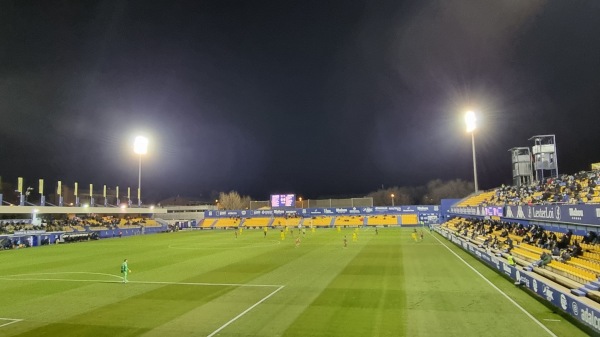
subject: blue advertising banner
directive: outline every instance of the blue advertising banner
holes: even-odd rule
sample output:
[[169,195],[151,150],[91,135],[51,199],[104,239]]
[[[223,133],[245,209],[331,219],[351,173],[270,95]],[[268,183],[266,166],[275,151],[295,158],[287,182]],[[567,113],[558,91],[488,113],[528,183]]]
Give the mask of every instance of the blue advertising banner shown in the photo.
[[584,324],[592,328],[596,333],[600,333],[600,310],[596,307],[589,306],[578,297],[570,293],[563,292],[549,282],[545,282],[537,277],[534,277],[535,273],[518,269],[505,263],[504,260],[488,253],[469,242],[443,229],[438,229],[443,236],[457,245],[468,251],[492,267],[516,281],[519,281],[523,285],[539,296]]
[[600,205],[595,205],[527,205],[523,206],[505,206],[505,218],[532,220],[557,222],[564,223],[570,223],[590,225],[600,225]]
[[213,218],[218,217],[277,217],[298,215],[303,217],[324,216],[353,215],[365,216],[369,215],[388,214],[406,214],[410,213],[417,214],[427,213],[429,216],[436,215],[439,217],[439,206],[435,205],[420,205],[418,206],[366,207],[348,207],[326,208],[280,209],[258,210],[232,210],[210,211],[205,211],[205,217]]

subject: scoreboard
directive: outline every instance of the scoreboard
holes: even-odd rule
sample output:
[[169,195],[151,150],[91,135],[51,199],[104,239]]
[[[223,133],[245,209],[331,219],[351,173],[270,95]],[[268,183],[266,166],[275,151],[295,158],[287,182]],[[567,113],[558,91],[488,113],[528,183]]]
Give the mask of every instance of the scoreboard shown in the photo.
[[270,202],[271,200],[271,207],[273,208],[288,207],[295,207],[295,201],[296,199],[295,194],[274,194],[276,195],[271,195]]

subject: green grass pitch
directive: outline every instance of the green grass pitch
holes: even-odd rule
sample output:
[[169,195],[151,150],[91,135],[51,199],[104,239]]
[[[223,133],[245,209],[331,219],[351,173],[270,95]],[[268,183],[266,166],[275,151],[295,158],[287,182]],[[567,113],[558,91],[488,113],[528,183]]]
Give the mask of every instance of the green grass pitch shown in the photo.
[[[386,228],[376,234],[374,229],[359,229],[357,242],[352,241],[352,230],[319,229],[314,233],[308,231],[297,248],[291,233],[282,241],[278,230],[270,230],[264,239],[262,230],[245,230],[237,239],[231,230],[183,232],[131,237],[0,252],[0,336],[383,336],[587,336],[585,333],[505,279],[441,237],[426,231],[423,242],[412,242],[410,229]],[[128,258],[131,271],[127,285],[122,283],[119,268],[124,258]],[[498,287],[500,292],[469,267],[465,262]],[[347,236],[348,245],[344,249],[343,236]],[[522,310],[531,314],[535,319],[528,317]]]

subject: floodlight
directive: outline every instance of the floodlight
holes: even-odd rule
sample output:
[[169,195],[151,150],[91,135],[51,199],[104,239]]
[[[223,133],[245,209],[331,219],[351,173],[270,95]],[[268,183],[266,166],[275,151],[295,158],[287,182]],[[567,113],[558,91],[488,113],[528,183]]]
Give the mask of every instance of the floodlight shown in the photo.
[[148,138],[141,136],[137,136],[134,141],[134,152],[141,155],[147,153],[148,143]]
[[471,111],[467,111],[465,115],[465,121],[467,129],[467,132],[473,132],[476,128],[476,117],[474,112],[470,110]]

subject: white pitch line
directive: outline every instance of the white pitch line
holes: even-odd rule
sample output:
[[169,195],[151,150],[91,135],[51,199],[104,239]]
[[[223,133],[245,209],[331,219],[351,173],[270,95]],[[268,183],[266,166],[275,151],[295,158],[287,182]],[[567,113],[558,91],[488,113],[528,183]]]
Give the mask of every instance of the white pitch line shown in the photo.
[[532,315],[500,289],[490,281],[455,252],[446,245],[446,244],[430,233],[430,235],[436,239],[441,244],[459,259],[472,270],[484,280],[491,286],[500,293],[513,304],[536,323],[550,335],[550,336],[557,337],[555,334],[544,325]]
[[[224,283],[213,283],[191,282],[179,282],[157,281],[129,281],[126,283],[145,284],[182,285],[199,286],[223,286],[246,287],[283,287],[280,285],[258,284],[246,284]],[[85,279],[75,279],[53,278],[16,278],[12,277],[18,275],[8,275],[10,276],[0,277],[0,280],[9,281],[53,281],[76,282],[86,282],[109,283],[122,283],[122,281],[99,280]],[[34,273],[29,275],[35,275]]]
[[265,301],[272,296],[285,287],[283,285],[278,288],[263,298],[253,305],[248,308],[238,315],[227,322],[207,336],[207,337],[211,337],[215,335],[235,321],[260,304]]
[[12,321],[4,324],[0,324],[0,328],[8,325],[22,321],[24,320],[22,319],[18,319],[4,318],[0,318],[0,320],[8,320]]
[[72,274],[84,274],[95,275],[108,276],[120,279],[121,281],[122,277],[121,276],[110,274],[103,273],[87,272],[55,272],[51,273],[38,273],[18,274],[8,275],[4,276],[0,276],[5,278],[12,277],[30,276],[43,275],[53,275]]

